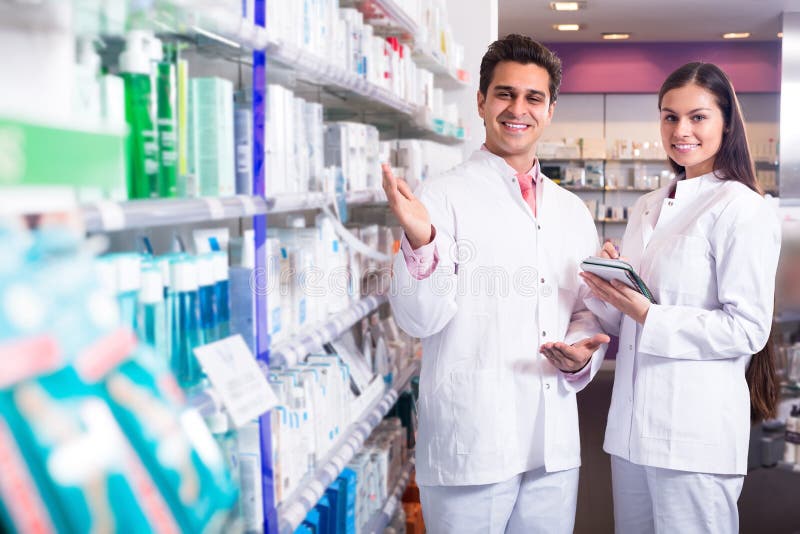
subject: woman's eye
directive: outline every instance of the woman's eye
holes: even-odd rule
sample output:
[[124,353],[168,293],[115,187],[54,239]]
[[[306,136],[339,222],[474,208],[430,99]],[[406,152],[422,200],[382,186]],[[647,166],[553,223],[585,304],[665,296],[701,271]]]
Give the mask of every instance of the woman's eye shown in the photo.
[[692,117],[695,122],[699,122],[706,119],[707,118],[703,115],[696,115]]

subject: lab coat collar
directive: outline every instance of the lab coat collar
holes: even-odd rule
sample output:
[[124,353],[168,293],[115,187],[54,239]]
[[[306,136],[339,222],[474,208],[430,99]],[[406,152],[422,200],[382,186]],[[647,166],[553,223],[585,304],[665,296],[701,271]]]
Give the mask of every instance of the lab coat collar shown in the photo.
[[688,199],[695,197],[711,185],[716,185],[722,181],[717,170],[691,179],[685,179],[683,174],[676,178],[677,182],[676,186],[675,201]]
[[[514,177],[518,173],[504,159],[488,150],[484,144],[480,149],[475,151],[472,155],[470,159],[474,161],[481,161],[488,165],[498,173],[505,177]],[[541,178],[539,158],[535,157],[533,165],[527,173],[532,176],[535,185]]]

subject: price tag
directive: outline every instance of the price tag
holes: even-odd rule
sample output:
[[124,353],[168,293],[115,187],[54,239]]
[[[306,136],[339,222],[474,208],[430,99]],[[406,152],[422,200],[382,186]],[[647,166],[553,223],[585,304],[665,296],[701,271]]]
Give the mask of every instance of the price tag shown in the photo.
[[123,229],[125,226],[125,215],[121,206],[115,202],[104,200],[95,202],[95,206],[99,212],[102,223],[102,229],[105,231],[114,231]]
[[257,211],[255,203],[252,198],[252,197],[244,195],[238,195],[237,197],[241,202],[243,206],[244,215],[247,216],[255,215]]
[[254,357],[241,336],[237,335],[194,349],[194,353],[200,362],[212,385],[219,394],[225,408],[237,428],[242,426],[271,409],[278,404],[278,400],[259,367]]
[[210,216],[212,220],[219,220],[225,218],[225,210],[223,205],[221,201],[217,198],[203,198],[203,200],[206,204],[209,210]]

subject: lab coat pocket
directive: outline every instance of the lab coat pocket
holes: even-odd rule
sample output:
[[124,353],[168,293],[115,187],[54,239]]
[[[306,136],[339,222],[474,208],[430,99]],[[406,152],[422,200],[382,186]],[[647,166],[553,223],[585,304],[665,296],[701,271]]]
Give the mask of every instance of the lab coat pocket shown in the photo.
[[676,235],[671,237],[668,243],[659,253],[656,262],[657,266],[653,273],[658,280],[657,286],[661,289],[674,293],[697,296],[704,295],[711,289],[714,269],[710,246],[704,238],[698,236],[682,235]]
[[450,378],[450,393],[449,397],[452,407],[454,421],[456,448],[457,454],[496,454],[499,448],[498,431],[503,425],[498,419],[501,415],[498,397],[498,373],[494,370],[475,370],[473,371],[452,371]]
[[645,376],[645,401],[644,422],[642,426],[642,437],[714,445],[719,444],[722,433],[720,411],[723,394],[719,376],[709,376],[704,367],[708,362],[683,360],[675,362],[664,361],[649,367]]

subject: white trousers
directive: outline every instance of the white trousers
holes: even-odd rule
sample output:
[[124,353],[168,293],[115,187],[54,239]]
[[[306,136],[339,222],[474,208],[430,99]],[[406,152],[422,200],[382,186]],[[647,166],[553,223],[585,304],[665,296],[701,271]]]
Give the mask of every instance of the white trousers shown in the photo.
[[493,484],[464,486],[420,486],[420,495],[426,531],[431,534],[518,534],[572,534],[574,525],[579,475],[579,468],[549,473],[542,468],[520,474],[506,481]]
[[737,502],[743,486],[744,475],[723,475],[689,472],[652,467],[635,464],[612,454],[611,461],[615,533],[620,534],[674,533],[689,534],[737,534],[739,529]]

